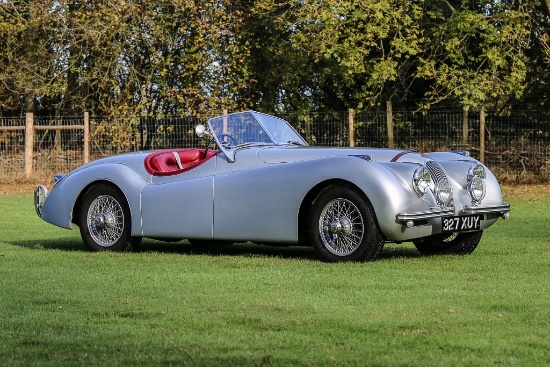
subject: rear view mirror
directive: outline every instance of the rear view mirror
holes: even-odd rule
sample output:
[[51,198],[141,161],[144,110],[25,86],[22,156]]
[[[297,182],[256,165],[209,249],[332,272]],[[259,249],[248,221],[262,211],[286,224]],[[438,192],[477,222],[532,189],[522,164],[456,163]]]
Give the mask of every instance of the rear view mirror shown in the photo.
[[198,125],[197,125],[195,129],[196,135],[200,138],[211,137],[212,135],[210,132],[204,125],[200,124]]

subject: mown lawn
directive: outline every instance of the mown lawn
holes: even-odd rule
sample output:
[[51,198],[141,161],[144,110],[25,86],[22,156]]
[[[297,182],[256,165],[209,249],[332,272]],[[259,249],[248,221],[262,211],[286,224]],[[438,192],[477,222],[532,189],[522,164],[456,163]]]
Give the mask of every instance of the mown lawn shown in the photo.
[[388,245],[379,261],[356,264],[328,264],[318,261],[311,249],[298,247],[276,248],[247,244],[196,250],[185,242],[167,244],[146,240],[137,253],[90,253],[84,249],[77,230],[68,231],[43,223],[34,213],[31,193],[0,193],[0,366],[171,366],[349,365],[364,366],[544,366],[550,364],[550,190],[543,186],[506,188],[506,200],[512,203],[512,218],[498,223],[486,231],[479,247],[472,255],[464,257],[443,256],[421,257],[411,244]]

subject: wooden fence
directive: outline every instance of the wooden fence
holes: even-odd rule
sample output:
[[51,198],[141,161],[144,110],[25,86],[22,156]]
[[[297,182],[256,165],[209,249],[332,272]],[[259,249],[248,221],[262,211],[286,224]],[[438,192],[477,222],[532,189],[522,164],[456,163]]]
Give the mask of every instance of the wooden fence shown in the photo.
[[[388,101],[385,111],[373,111],[359,112],[351,110],[338,114],[290,114],[282,116],[303,134],[311,145],[336,146],[367,146],[384,148],[417,149],[421,151],[455,149],[471,150],[477,159],[489,165],[491,169],[500,167],[509,171],[518,171],[518,175],[528,172],[539,176],[543,174],[550,178],[550,113],[546,112],[539,116],[528,111],[520,118],[502,117],[490,113],[487,121],[485,112],[451,111],[428,111],[427,115],[414,111],[394,110]],[[0,177],[13,176],[31,178],[53,173],[45,171],[67,172],[91,160],[110,155],[130,151],[202,145],[193,132],[195,124],[205,122],[210,115],[201,117],[171,117],[160,119],[137,117],[121,117],[109,120],[86,113],[80,116],[69,118],[51,118],[37,117],[28,112],[24,118],[14,118],[10,124],[0,118]],[[121,144],[121,139],[114,139],[104,131],[123,125],[126,142]],[[69,139],[65,136],[61,134],[73,134]]]

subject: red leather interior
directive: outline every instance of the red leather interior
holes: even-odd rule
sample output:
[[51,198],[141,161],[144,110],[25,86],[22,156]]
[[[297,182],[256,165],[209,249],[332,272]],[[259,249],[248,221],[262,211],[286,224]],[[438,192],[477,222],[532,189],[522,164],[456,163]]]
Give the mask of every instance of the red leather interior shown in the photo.
[[[203,149],[189,148],[191,149],[173,149],[160,151],[151,153],[145,158],[144,163],[147,172],[156,176],[165,176],[177,174],[187,171],[196,167],[208,160],[218,153],[218,151],[208,151],[205,157]],[[176,154],[179,158],[179,163],[176,157]]]

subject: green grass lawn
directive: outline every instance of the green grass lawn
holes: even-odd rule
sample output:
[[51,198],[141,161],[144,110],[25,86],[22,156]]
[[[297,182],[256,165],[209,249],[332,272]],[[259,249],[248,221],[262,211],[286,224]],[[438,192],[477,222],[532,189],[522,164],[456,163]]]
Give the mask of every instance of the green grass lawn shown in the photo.
[[328,264],[318,261],[312,249],[298,247],[276,248],[246,244],[197,250],[185,242],[169,244],[145,240],[137,253],[93,253],[85,251],[77,230],[70,231],[54,227],[40,220],[34,213],[31,195],[13,194],[0,196],[0,366],[172,366],[348,365],[367,366],[545,366],[550,364],[550,193],[541,191],[528,196],[509,193],[505,200],[512,203],[512,218],[498,223],[486,231],[479,247],[472,255],[463,257],[445,256],[421,257],[411,244],[387,245],[379,261],[367,263]]

